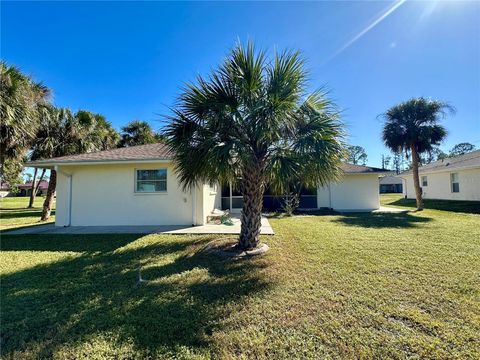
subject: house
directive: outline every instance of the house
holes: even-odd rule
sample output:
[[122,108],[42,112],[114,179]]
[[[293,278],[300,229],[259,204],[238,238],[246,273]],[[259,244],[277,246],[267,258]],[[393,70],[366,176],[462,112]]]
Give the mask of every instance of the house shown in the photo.
[[7,183],[1,182],[0,185],[0,198],[6,197],[11,195],[11,191],[10,187]]
[[[17,196],[30,196],[31,192],[32,183],[30,182],[28,183],[16,185],[19,190]],[[47,192],[48,188],[49,182],[45,180],[42,180],[38,185],[38,189],[37,196],[45,196]]]
[[[237,191],[228,186],[219,187],[215,184],[201,184],[191,189],[183,190],[174,171],[172,152],[163,144],[144,145],[30,162],[27,166],[41,168],[57,169],[56,226],[128,225],[203,225],[214,209],[228,209],[233,212],[240,211],[243,199]],[[344,165],[345,176],[341,182],[302,193],[302,206],[310,208],[331,208],[341,210],[371,210],[379,208],[378,179],[381,170],[364,166],[352,165]],[[270,201],[266,193],[265,202]]]
[[379,192],[382,193],[402,193],[403,191],[403,179],[397,176],[391,176],[387,175],[380,178]]
[[[31,192],[32,183],[31,182],[27,183],[14,185],[18,190],[17,192],[13,193],[7,183],[2,183],[0,189],[0,197],[15,196],[25,197],[26,196],[30,196]],[[38,189],[37,196],[45,196],[47,192],[49,183],[48,181],[43,180],[38,184]]]
[[[463,200],[480,201],[480,149],[466,154],[430,163],[419,168],[420,184],[422,190],[423,198],[428,199]],[[403,193],[408,198],[415,198],[412,170],[399,174],[405,181],[405,185]]]

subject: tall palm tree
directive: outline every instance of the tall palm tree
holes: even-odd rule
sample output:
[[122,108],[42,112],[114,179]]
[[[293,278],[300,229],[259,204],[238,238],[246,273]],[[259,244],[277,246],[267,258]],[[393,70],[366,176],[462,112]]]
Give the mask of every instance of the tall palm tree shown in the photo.
[[[75,152],[75,145],[78,141],[76,133],[72,130],[76,128],[74,124],[75,120],[73,115],[69,109],[63,108],[56,108],[50,105],[42,107],[40,113],[40,124],[32,150],[31,155],[32,160],[68,155]],[[50,216],[52,206],[53,198],[55,192],[57,175],[55,169],[51,169],[49,183],[41,217],[42,222],[48,220]]]
[[158,136],[151,127],[146,121],[134,120],[129,123],[124,127],[122,127],[120,146],[124,147],[156,143],[160,141]]
[[39,106],[49,103],[50,93],[49,89],[42,84],[34,81],[32,78],[24,74],[17,68],[1,61],[0,66],[0,160],[2,167],[1,175],[13,169],[5,171],[4,166],[12,166],[18,169],[22,162],[35,136],[38,125],[39,114],[38,111]]
[[[40,159],[77,154],[82,153],[103,150],[116,147],[119,135],[113,129],[103,116],[82,110],[74,114],[69,109],[61,108],[56,108],[52,106],[43,106],[41,109],[40,126],[31,153],[31,159]],[[51,169],[49,184],[46,197],[44,202],[41,220],[46,221],[50,216],[53,198],[56,188],[57,172],[53,169]]]
[[[79,142],[76,144],[78,153],[82,153],[100,150],[106,150],[118,147],[120,136],[118,133],[106,119],[103,115],[84,110],[80,110],[74,114],[78,127],[77,131],[79,132],[77,138]],[[88,138],[84,136],[88,134]]]
[[285,52],[278,54],[270,61],[263,52],[256,52],[250,42],[247,46],[237,45],[226,60],[206,78],[199,76],[196,82],[186,85],[181,94],[165,129],[166,143],[172,148],[178,176],[185,189],[195,186],[199,182],[218,182],[238,184],[243,195],[243,204],[239,242],[237,246],[241,249],[250,249],[258,246],[261,223],[261,214],[264,190],[267,183],[278,190],[285,190],[291,182],[300,178],[305,186],[316,186],[337,178],[340,173],[339,165],[344,153],[343,134],[338,112],[332,102],[320,90],[309,95],[305,94],[307,77],[303,61],[298,52]]
[[422,190],[420,186],[419,175],[419,166],[421,154],[430,152],[444,140],[447,134],[446,129],[439,123],[441,118],[445,115],[447,111],[454,112],[454,108],[444,102],[421,97],[419,98],[413,98],[390,108],[383,116],[384,122],[382,137],[386,146],[395,152],[403,151],[407,156],[411,153],[414,185],[416,196],[417,210],[423,210]]

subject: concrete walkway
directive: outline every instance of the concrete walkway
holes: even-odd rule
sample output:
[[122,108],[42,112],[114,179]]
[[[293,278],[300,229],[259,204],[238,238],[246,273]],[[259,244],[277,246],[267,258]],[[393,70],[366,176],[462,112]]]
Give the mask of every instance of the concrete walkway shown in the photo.
[[382,213],[406,213],[410,211],[411,210],[392,207],[390,207],[380,206],[380,208],[373,210],[336,210],[337,212],[341,214],[362,213],[371,213],[375,214]]
[[[5,235],[45,234],[150,234],[154,233],[165,234],[240,234],[240,218],[232,218],[233,225],[219,225],[211,224],[200,226],[187,226],[175,225],[169,226],[165,225],[151,226],[82,226],[56,227],[52,224],[34,226],[8,231],[1,232]],[[261,235],[274,235],[274,232],[267,218],[262,217]]]
[[398,208],[392,207],[386,207],[382,206],[378,209],[371,212],[374,213],[406,213],[410,211],[411,210]]

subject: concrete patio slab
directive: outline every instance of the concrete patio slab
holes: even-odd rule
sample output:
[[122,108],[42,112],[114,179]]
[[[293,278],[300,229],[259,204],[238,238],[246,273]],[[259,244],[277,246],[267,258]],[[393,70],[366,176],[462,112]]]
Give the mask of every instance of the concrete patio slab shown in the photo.
[[[221,225],[209,224],[201,226],[188,226],[176,225],[168,226],[164,225],[150,226],[82,226],[56,227],[52,224],[40,225],[7,231],[2,231],[2,234],[7,235],[42,234],[151,234],[155,233],[164,234],[240,234],[240,218],[232,218],[233,225]],[[274,235],[274,232],[267,218],[262,217],[262,226],[260,232],[263,235]]]

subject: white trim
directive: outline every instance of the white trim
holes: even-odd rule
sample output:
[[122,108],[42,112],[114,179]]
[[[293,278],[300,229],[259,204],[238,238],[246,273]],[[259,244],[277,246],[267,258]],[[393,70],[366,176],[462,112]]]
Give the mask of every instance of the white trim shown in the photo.
[[131,159],[133,160],[127,159],[129,160],[111,160],[113,161],[105,160],[95,160],[73,161],[67,161],[36,163],[38,162],[26,163],[24,167],[50,168],[56,166],[67,166],[90,165],[106,165],[113,164],[111,165],[119,164],[146,163],[144,164],[153,163],[172,163],[172,160],[164,159],[151,159],[139,160]]
[[[152,168],[148,169],[142,168],[134,168],[134,195],[160,195],[158,194],[164,195],[168,193],[168,187],[169,189],[168,180],[168,169],[166,168]],[[143,170],[165,170],[166,174],[165,184],[166,186],[166,190],[158,191],[137,191],[137,175],[138,171],[142,171]],[[142,181],[153,181],[151,180],[139,180]],[[162,180],[156,180],[159,181],[164,181]]]
[[[470,166],[455,167],[453,166],[450,168],[447,166],[443,168],[434,170],[426,169],[419,168],[419,175],[429,174],[436,173],[446,173],[457,172],[463,170],[480,169],[480,165],[472,165]],[[400,177],[413,176],[413,172],[408,172],[410,173],[401,173],[396,176]]]

